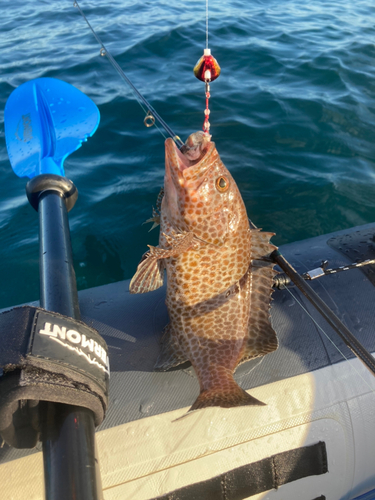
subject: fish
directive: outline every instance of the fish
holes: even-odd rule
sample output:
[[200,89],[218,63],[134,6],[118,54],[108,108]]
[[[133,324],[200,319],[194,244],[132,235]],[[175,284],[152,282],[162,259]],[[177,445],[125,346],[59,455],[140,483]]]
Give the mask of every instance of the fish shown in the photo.
[[165,270],[167,277],[166,303],[170,321],[163,331],[160,354],[155,366],[155,371],[165,371],[190,361],[199,381],[200,393],[188,412],[212,406],[227,408],[246,405],[255,406],[265,404],[249,394],[238,385],[233,376],[235,370],[241,363],[274,351],[278,346],[277,336],[271,324],[270,309],[273,279],[276,273],[270,255],[277,247],[269,242],[274,233],[261,231],[248,218],[245,205],[235,181],[221,160],[211,136],[203,131],[191,134],[180,151],[171,137],[165,141],[165,167],[164,192],[150,221],[160,225],[159,245],[155,247],[148,244],[149,249],[143,256],[129,285],[129,293],[145,293],[163,286]]

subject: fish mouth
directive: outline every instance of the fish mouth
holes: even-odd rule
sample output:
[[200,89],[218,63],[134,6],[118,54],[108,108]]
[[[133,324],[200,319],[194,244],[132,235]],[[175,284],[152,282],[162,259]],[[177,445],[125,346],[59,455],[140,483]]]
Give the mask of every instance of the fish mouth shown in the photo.
[[176,144],[173,140],[172,145],[173,149],[173,153],[177,156],[177,160],[175,164],[178,168],[180,172],[182,172],[187,169],[191,167],[191,163],[189,159],[183,152],[184,148],[185,150],[185,144],[181,149],[181,151],[177,146]]
[[183,146],[179,149],[176,144],[171,138],[167,139],[165,144],[166,148],[166,157],[170,159],[169,163],[178,173],[178,177],[182,180],[184,172],[194,166],[199,170],[202,163],[209,154],[211,150],[215,148],[215,144],[211,140],[211,135],[199,131],[190,135]]

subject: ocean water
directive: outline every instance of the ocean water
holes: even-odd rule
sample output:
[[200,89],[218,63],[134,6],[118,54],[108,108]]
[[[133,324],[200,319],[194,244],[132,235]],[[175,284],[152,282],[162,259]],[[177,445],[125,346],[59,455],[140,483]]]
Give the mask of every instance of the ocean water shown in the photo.
[[[262,0],[248,2],[209,0],[209,46],[222,68],[222,74],[211,86],[211,131],[221,157],[236,179],[251,218],[256,225],[277,234],[272,241],[279,245],[375,221],[375,7],[372,0],[315,0],[311,2]],[[104,57],[100,57],[98,44],[71,0],[0,0],[1,13],[0,30],[0,308],[39,298],[38,257],[38,218],[25,197],[26,179],[19,179],[13,172],[7,156],[4,128],[4,108],[7,98],[16,87],[33,78],[50,77],[64,80],[87,94],[99,107],[102,121],[95,135],[65,161],[65,174],[74,181],[80,193],[77,204],[69,214],[78,289],[93,287],[131,277],[147,244],[157,244],[158,233],[141,224],[149,217],[163,181],[164,161],[164,138],[155,127],[147,129],[143,123],[144,114],[133,95]],[[204,84],[195,79],[192,70],[205,45],[205,0],[176,1],[81,0],[80,5],[112,54],[130,79],[183,141],[191,133],[201,128],[204,116]]]

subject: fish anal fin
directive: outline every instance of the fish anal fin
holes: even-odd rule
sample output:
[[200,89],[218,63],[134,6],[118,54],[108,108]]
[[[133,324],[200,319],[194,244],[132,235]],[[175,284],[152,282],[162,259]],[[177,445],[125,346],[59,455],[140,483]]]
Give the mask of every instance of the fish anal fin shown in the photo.
[[189,410],[189,412],[200,409],[218,406],[218,407],[227,408],[243,406],[265,406],[265,404],[249,394],[241,388],[233,381],[234,383],[229,389],[223,390],[219,388],[214,388],[207,390],[203,390]]
[[[261,318],[256,318],[254,322],[250,322],[249,329],[249,335],[243,347],[240,360],[237,365],[238,366],[243,363],[257,357],[263,356],[272,352],[278,348],[278,341],[276,333],[272,327],[269,319],[263,317]],[[253,315],[259,316],[256,311]]]
[[174,333],[171,325],[169,323],[165,328],[164,333],[161,344],[161,351],[154,367],[154,371],[166,371],[170,369],[185,363],[189,361],[188,358],[182,349],[178,341],[177,337]]

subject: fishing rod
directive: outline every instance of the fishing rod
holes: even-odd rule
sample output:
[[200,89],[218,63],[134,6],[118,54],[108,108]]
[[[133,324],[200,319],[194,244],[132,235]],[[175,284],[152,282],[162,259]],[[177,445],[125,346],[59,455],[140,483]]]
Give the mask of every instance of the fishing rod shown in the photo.
[[[167,133],[175,142],[179,149],[180,149],[185,145],[180,138],[159,115],[153,107],[139,91],[126,75],[113,57],[91,25],[86,16],[79,5],[77,0],[74,0],[73,6],[77,8],[93,34],[101,48],[100,51],[100,55],[107,58],[113,67],[124,81],[129,85],[138,100],[141,107],[146,114],[144,122],[147,127],[150,127],[155,124],[155,120],[157,120]],[[144,109],[141,103],[145,104],[147,111]]]
[[[335,268],[328,269],[328,260],[323,260],[320,267],[310,270],[300,275],[301,278],[308,281],[312,281],[322,277],[343,272],[344,271],[361,268],[366,266],[375,264],[375,259],[366,259],[366,260],[357,262],[347,265],[340,266]],[[284,289],[294,285],[290,277],[285,273],[280,273],[274,277],[273,287],[279,289]]]
[[281,254],[277,249],[269,255],[271,259],[280,266],[280,267],[311,303],[328,323],[336,332],[348,347],[373,375],[375,375],[375,359],[333,312],[316,293],[297,272],[285,258]]

